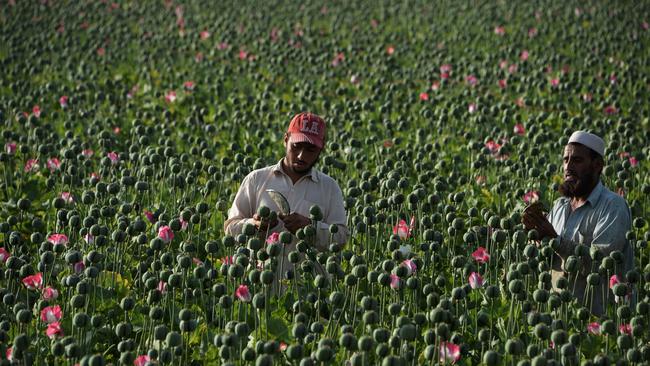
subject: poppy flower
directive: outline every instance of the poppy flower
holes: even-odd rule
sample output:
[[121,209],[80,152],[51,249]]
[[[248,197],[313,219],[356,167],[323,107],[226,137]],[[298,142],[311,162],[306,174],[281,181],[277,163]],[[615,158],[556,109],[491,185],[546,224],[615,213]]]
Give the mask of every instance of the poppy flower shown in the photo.
[[637,167],[639,163],[637,159],[636,158],[632,156],[633,157],[629,157],[628,161],[630,162],[631,167]]
[[118,163],[119,161],[119,154],[115,152],[109,152],[108,154],[107,152],[107,157],[108,157],[111,163],[112,164],[114,165]]
[[168,103],[174,103],[177,98],[176,92],[173,90],[169,91],[165,94],[165,101]]
[[490,140],[485,143],[485,147],[493,154],[499,153],[498,152],[501,147],[501,145],[493,140]]
[[204,30],[199,33],[201,41],[202,40],[205,40],[209,38],[211,34],[209,31],[205,30]]
[[63,330],[60,323],[59,321],[48,324],[45,334],[51,339],[55,339],[57,336],[63,336]]
[[608,115],[618,114],[618,109],[612,105],[607,105],[603,110],[604,113]]
[[48,236],[47,241],[56,246],[57,245],[67,245],[68,243],[68,239],[67,235],[55,233]]
[[62,109],[63,108],[67,108],[68,104],[68,101],[69,97],[65,95],[64,95],[59,98],[59,103]]
[[0,247],[0,261],[3,263],[5,263],[11,255],[4,247]]
[[411,233],[411,229],[410,228],[407,224],[405,220],[401,219],[398,223],[398,224],[393,227],[393,234],[397,234],[401,240],[405,240],[409,238]]
[[106,51],[104,47],[99,47],[96,52],[98,56],[102,57],[104,56]]
[[217,45],[217,49],[220,50],[224,50],[228,48],[229,46],[230,45],[226,42],[221,42]]
[[643,21],[641,25],[642,29],[648,31],[646,30],[650,29],[650,25],[647,21]]
[[498,83],[499,88],[503,89],[507,87],[507,80],[505,79],[499,79],[497,83]]
[[74,199],[70,192],[62,192],[60,196],[64,201],[65,202],[68,204],[74,203]]
[[530,204],[539,201],[539,193],[536,191],[531,191],[533,190],[526,192],[522,198],[525,203],[528,204]]
[[477,110],[477,107],[475,103],[470,103],[468,107],[468,111],[471,115],[472,114]]
[[84,262],[83,261],[79,261],[73,265],[73,269],[76,274],[80,274],[81,273],[85,270],[86,266]]
[[154,214],[150,211],[146,210],[143,211],[145,212],[143,212],[148,221],[152,224],[154,224],[156,221]]
[[593,97],[594,96],[590,93],[585,93],[581,95],[583,96],[582,97],[583,101],[588,103],[592,101]]
[[350,83],[352,83],[354,85],[358,85],[360,81],[360,78],[356,75],[352,75],[350,79]]
[[13,361],[13,347],[8,347],[6,350],[5,355],[7,360],[11,362]]
[[508,67],[508,71],[511,75],[512,74],[516,73],[518,69],[518,65],[514,63]]
[[61,163],[59,159],[55,157],[53,158],[48,159],[46,165],[48,169],[52,172],[56,171],[60,169]]
[[619,332],[622,334],[632,335],[632,327],[630,323],[626,323],[628,324],[621,324],[619,327]]
[[344,53],[340,52],[341,53],[337,53],[337,54],[333,59],[331,63],[332,66],[335,67],[339,65],[345,58]]
[[468,282],[469,284],[472,289],[475,289],[482,288],[484,283],[484,280],[479,273],[475,272],[473,272],[469,275]]
[[396,49],[392,46],[388,46],[386,49],[386,52],[389,56],[394,54],[395,50]]
[[490,256],[487,251],[484,247],[479,247],[478,249],[474,251],[471,255],[474,260],[476,260],[477,263],[482,264],[489,262]]
[[600,335],[601,333],[601,325],[597,322],[592,322],[587,325],[587,329],[588,333],[596,335]]
[[460,360],[461,356],[460,351],[460,347],[455,344],[450,342],[442,341],[440,344],[439,353],[440,357],[439,358],[440,363],[446,363],[450,362],[453,364]]
[[250,292],[248,286],[244,285],[240,285],[235,291],[235,297],[239,300],[245,302],[250,302],[252,297]]
[[59,292],[55,288],[47,286],[42,292],[42,296],[44,300],[53,300],[57,298],[58,298]]
[[94,242],[94,236],[89,233],[84,236],[84,240],[85,240],[87,244],[93,244]]
[[163,294],[166,294],[167,292],[167,288],[168,286],[166,282],[161,280],[158,284],[157,286],[157,290]]
[[434,81],[431,86],[431,90],[436,91],[438,91],[440,87],[440,82],[438,81]]
[[42,322],[47,323],[51,323],[58,322],[62,317],[62,311],[60,306],[58,305],[54,305],[52,306],[48,306],[42,309],[40,313],[40,317]]
[[556,87],[559,85],[560,81],[558,78],[552,78],[550,81],[550,83],[551,87],[555,88]]
[[501,36],[505,35],[505,28],[502,26],[496,26],[494,29],[494,34]]
[[28,276],[22,279],[22,283],[24,284],[27,289],[38,289],[42,288],[43,284],[42,272],[40,272],[33,275]]
[[161,226],[158,231],[158,236],[164,243],[168,243],[172,241],[174,237],[174,235],[173,231],[170,227],[165,225],[166,226]]
[[390,287],[393,289],[399,289],[400,285],[400,279],[396,274],[392,273],[390,275]]
[[41,109],[40,109],[39,105],[34,105],[32,109],[32,113],[35,117],[40,118],[41,113]]
[[609,288],[611,289],[617,284],[622,283],[622,282],[619,277],[620,276],[614,275],[612,275],[609,280]]
[[146,355],[139,355],[134,361],[134,366],[145,366],[148,362],[152,361],[151,360],[150,356]]
[[10,155],[16,154],[15,153],[17,148],[17,144],[12,142],[9,142],[5,144],[5,152]]
[[409,276],[416,272],[417,270],[417,266],[414,261],[413,261],[410,259],[405,259],[400,265],[406,268],[407,270],[407,275]]
[[193,91],[195,86],[195,85],[193,81],[185,81],[183,84],[185,90],[188,91]]
[[523,125],[524,124],[518,123],[516,124],[515,125],[513,131],[516,135],[523,136],[525,135],[525,129]]
[[430,98],[429,97],[428,93],[424,92],[421,92],[419,95],[420,102],[421,101],[426,101]]
[[529,51],[527,50],[522,50],[520,54],[519,59],[523,62],[527,61],[529,57]]
[[39,162],[37,159],[28,159],[25,164],[24,168],[24,172],[34,172],[38,171],[40,167]]
[[279,242],[279,233],[277,232],[273,232],[271,235],[270,234],[266,240],[267,245],[268,244],[273,244]]
[[533,38],[537,36],[538,32],[537,28],[533,27],[532,27],[528,29],[528,36],[529,38]]
[[467,84],[471,86],[475,86],[478,82],[478,79],[473,74],[469,74],[471,75],[466,76],[465,80]]

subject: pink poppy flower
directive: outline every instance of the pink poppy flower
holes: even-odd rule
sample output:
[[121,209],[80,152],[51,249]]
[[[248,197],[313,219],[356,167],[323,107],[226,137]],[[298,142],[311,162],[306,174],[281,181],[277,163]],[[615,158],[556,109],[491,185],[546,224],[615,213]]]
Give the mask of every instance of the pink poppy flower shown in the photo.
[[476,272],[472,272],[468,278],[468,282],[471,288],[474,289],[478,289],[483,287],[484,281],[480,274]]
[[205,30],[204,30],[200,32],[200,38],[201,40],[205,40],[209,38],[211,34],[209,31]]
[[532,27],[528,29],[528,37],[531,38],[535,38],[538,33],[538,32],[537,28],[533,27]]
[[388,54],[389,56],[394,54],[395,50],[396,49],[392,46],[388,46],[386,49],[387,56]]
[[26,161],[24,168],[24,172],[36,172],[38,171],[40,167],[39,162],[37,159],[30,159]]
[[507,87],[507,80],[505,79],[500,79],[499,78],[498,83],[499,88],[504,89]]
[[62,317],[62,311],[60,306],[59,305],[55,305],[53,306],[48,306],[42,309],[40,313],[40,317],[42,322],[47,323],[53,323],[59,321]]
[[468,111],[471,115],[472,114],[477,110],[477,107],[475,103],[470,103],[468,107]]
[[528,60],[529,56],[529,51],[527,50],[522,50],[519,57],[522,62],[524,62]]
[[451,64],[444,64],[439,67],[440,74],[448,74],[452,71],[452,67]]
[[516,135],[523,136],[525,135],[525,129],[523,125],[524,124],[518,123],[516,124],[515,125],[513,131]]
[[168,243],[172,241],[174,237],[174,234],[172,230],[169,226],[161,226],[158,231],[158,236],[164,243]]
[[647,31],[650,27],[649,23],[647,21],[643,21],[641,24],[642,29]]
[[618,113],[618,109],[612,105],[611,105],[604,107],[603,111],[605,114],[610,115],[616,114]]
[[52,172],[56,171],[60,169],[61,163],[58,158],[55,157],[53,158],[48,159],[46,165],[48,169]]
[[0,261],[3,263],[5,263],[11,255],[4,247],[0,247]]
[[515,104],[519,107],[522,108],[525,106],[525,102],[523,98],[520,97],[515,100]]
[[622,283],[622,282],[618,276],[616,275],[612,275],[609,280],[609,288],[611,289],[617,284]]
[[87,244],[93,244],[94,242],[94,236],[89,233],[84,236],[84,240],[85,240]]
[[504,69],[508,67],[508,61],[506,60],[500,60],[499,65],[498,63],[499,68],[503,70]]
[[248,53],[245,50],[241,49],[240,48],[238,55],[238,56],[240,60],[244,60],[248,57]]
[[332,66],[335,67],[339,65],[345,58],[344,53],[340,52],[334,57],[331,63]]
[[229,46],[230,45],[226,42],[221,42],[217,45],[217,49],[220,50],[224,50],[228,48]]
[[[5,355],[7,360],[11,362],[13,361],[13,349],[12,347],[8,347],[6,350]],[[10,0],[10,2],[12,1],[16,1],[14,0]],[[15,6],[15,3],[14,4]]]
[[575,8],[574,9],[574,13],[576,17],[580,17],[580,16],[582,13],[582,9],[581,9],[577,7]]
[[101,177],[98,173],[94,172],[93,171],[90,175],[91,178],[99,180],[101,179]]
[[593,97],[594,96],[590,93],[584,93],[582,96],[583,101],[588,103],[592,101]]
[[67,245],[68,243],[68,239],[67,235],[63,234],[51,234],[46,240],[54,245]]
[[99,47],[96,52],[98,56],[103,57],[105,55],[106,51],[104,47]]
[[191,91],[194,90],[195,85],[193,81],[185,81],[183,85],[185,90],[187,91]]
[[17,144],[13,142],[7,142],[5,145],[5,152],[10,155],[16,154],[15,153],[17,149]]
[[205,263],[203,261],[196,257],[193,257],[192,260],[193,263],[198,266],[201,266]]
[[33,275],[28,276],[22,279],[22,283],[24,284],[27,289],[41,289],[43,284],[42,272],[40,272]]
[[414,261],[413,261],[410,259],[405,259],[400,265],[406,268],[407,270],[407,275],[409,276],[416,272],[417,270],[417,266]]
[[150,211],[146,210],[144,210],[144,214],[148,221],[152,224],[154,224],[156,221],[154,214]]
[[48,324],[45,334],[51,339],[53,339],[58,336],[62,336],[64,335],[63,330],[61,325],[59,321]]
[[370,23],[371,23],[372,28],[377,28],[379,24],[377,20],[375,19],[371,19]]
[[409,238],[411,233],[411,231],[405,220],[401,219],[398,223],[398,224],[393,227],[393,234],[397,234],[401,240],[405,240]]
[[144,366],[149,362],[151,361],[150,357],[147,355],[139,355],[134,361],[134,366]]
[[558,78],[552,78],[550,81],[551,86],[555,88],[556,87],[559,85],[560,81]]
[[496,26],[494,29],[494,34],[501,36],[505,35],[505,28],[502,26]]
[[89,158],[93,156],[94,155],[94,151],[91,149],[84,149],[83,151],[82,149],[82,154],[85,158]]
[[47,241],[54,245],[67,245],[68,243],[68,239],[67,235],[55,233],[56,234],[51,234],[47,239]]
[[392,273],[390,275],[391,282],[390,283],[390,287],[393,289],[399,289],[400,287],[400,278],[396,274]]
[[288,346],[285,342],[281,341],[280,340],[279,349],[281,352],[285,352],[288,347]]
[[421,101],[428,101],[429,97],[428,93],[424,92],[421,92],[419,95],[420,102]]
[[493,140],[490,140],[486,142],[485,145],[492,154],[497,154],[499,150],[501,147],[501,145]]
[[438,91],[440,87],[440,82],[438,81],[434,81],[431,86],[431,89],[434,91]]
[[179,220],[181,224],[181,231],[185,231],[187,228],[189,224],[187,221],[186,221],[181,217],[179,217]]
[[450,362],[453,364],[460,360],[461,356],[460,351],[460,347],[457,345],[450,342],[442,341],[440,344],[439,353],[440,357],[439,358],[439,362],[444,364]]
[[490,256],[487,251],[484,247],[479,247],[478,249],[474,251],[471,255],[474,260],[476,260],[477,263],[482,264],[489,262]]
[[278,232],[274,232],[266,239],[266,243],[269,244],[273,244],[279,242],[279,234]]
[[639,163],[637,159],[633,156],[628,159],[630,163],[631,167],[637,167]]
[[35,117],[40,118],[41,113],[41,109],[40,109],[39,105],[34,105],[32,109],[32,113]]
[[533,190],[526,192],[522,198],[525,203],[528,204],[530,204],[539,201],[539,193],[536,191],[531,191]]
[[625,334],[632,335],[632,327],[630,323],[626,323],[628,324],[621,324],[619,327],[619,331],[621,334]]
[[473,74],[469,74],[471,75],[466,76],[465,80],[467,84],[471,86],[475,86],[478,82],[478,80]]
[[231,265],[234,263],[234,257],[232,256],[225,256],[227,257],[222,257],[220,260],[222,264]]
[[168,287],[167,283],[163,281],[159,281],[158,285],[157,286],[157,290],[163,294],[166,294],[167,292],[167,287]]
[[611,85],[615,85],[617,82],[617,78],[616,74],[612,73],[609,78],[610,83]]
[[60,196],[64,201],[65,203],[69,204],[74,203],[74,199],[70,192],[62,192]]
[[53,300],[57,298],[58,298],[59,292],[55,288],[47,286],[42,292],[42,296],[44,300]]
[[173,90],[169,91],[165,94],[165,101],[168,103],[174,103],[177,98],[176,92]]
[[518,69],[518,65],[513,63],[514,64],[512,64],[508,67],[508,71],[511,75],[512,74],[516,73]]
[[85,270],[86,266],[84,262],[83,261],[79,261],[73,265],[73,269],[76,274],[80,274],[81,273]]
[[59,98],[59,103],[62,109],[63,108],[67,108],[68,104],[68,101],[69,97],[65,95],[64,95]]
[[117,164],[119,161],[119,154],[115,152],[110,152],[106,154],[108,155],[107,156],[113,165]]
[[204,54],[201,52],[197,52],[194,57],[195,62],[198,63],[202,62],[204,58]]
[[272,42],[276,42],[278,40],[279,36],[279,29],[276,27],[275,27],[271,29],[270,34],[270,38]]
[[597,322],[592,322],[587,325],[587,329],[588,333],[596,335],[600,335],[601,333],[601,325]]
[[486,184],[486,177],[483,175],[480,175],[476,176],[475,180],[478,185],[481,186]]
[[245,302],[250,302],[252,297],[250,292],[248,286],[244,285],[240,285],[236,290],[235,293],[235,297],[239,300]]

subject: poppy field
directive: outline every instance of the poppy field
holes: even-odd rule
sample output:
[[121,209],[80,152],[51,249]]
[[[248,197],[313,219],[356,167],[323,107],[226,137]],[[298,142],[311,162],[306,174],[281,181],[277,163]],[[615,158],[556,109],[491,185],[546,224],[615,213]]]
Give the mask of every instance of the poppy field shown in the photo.
[[[650,25],[650,2],[546,1],[533,2],[393,1],[109,1],[5,1],[0,4],[0,274],[0,365],[385,365],[650,365],[650,176]],[[336,180],[343,192],[350,236],[345,246],[334,243],[323,253],[313,249],[313,227],[267,236],[249,225],[237,236],[225,235],[223,224],[242,179],[253,170],[277,163],[284,155],[283,137],[292,116],[302,111],[314,112],[327,120],[327,142],[316,167]],[[583,245],[562,264],[568,278],[553,286],[550,273],[556,240],[541,240],[521,224],[521,210],[535,201],[551,208],[563,179],[562,150],[574,130],[590,130],[607,142],[602,183],[628,200],[633,224],[626,237],[634,250],[635,269],[621,276],[612,275],[623,259],[617,250],[606,256]],[[597,318],[571,293],[582,264],[591,262],[589,284],[605,289],[609,304],[604,315]],[[288,258],[296,268],[279,276],[275,270],[290,242],[297,243]],[[316,274],[315,263],[322,265],[328,275]]]

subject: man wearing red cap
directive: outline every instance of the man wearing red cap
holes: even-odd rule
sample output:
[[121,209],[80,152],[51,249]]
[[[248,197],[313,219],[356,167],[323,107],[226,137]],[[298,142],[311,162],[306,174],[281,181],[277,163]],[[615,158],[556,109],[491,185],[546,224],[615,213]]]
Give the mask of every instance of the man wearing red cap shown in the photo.
[[[559,190],[563,196],[557,200],[547,218],[540,210],[526,210],[522,218],[524,225],[529,229],[536,229],[541,238],[557,239],[554,249],[557,254],[553,261],[552,278],[554,288],[558,279],[567,275],[564,271],[568,269],[568,289],[573,291],[580,304],[584,305],[597,315],[604,314],[608,300],[633,301],[631,294],[616,298],[608,288],[611,278],[623,282],[628,271],[634,268],[634,250],[625,237],[631,226],[631,215],[630,210],[624,198],[612,192],[603,185],[599,178],[604,166],[604,141],[595,134],[577,130],[571,136],[563,152],[563,161],[564,181]],[[615,267],[599,269],[602,258],[614,253]],[[586,246],[587,252],[575,254],[580,245]],[[582,263],[573,269],[567,267],[567,262]],[[594,255],[594,249],[598,250],[599,254]]]
[[[261,236],[287,231],[295,234],[299,229],[314,224],[316,233],[314,244],[316,249],[320,251],[327,250],[331,243],[345,244],[348,235],[347,222],[341,189],[334,179],[314,168],[324,146],[326,133],[326,124],[322,118],[312,113],[299,113],[293,117],[284,138],[285,156],[277,164],[253,171],[245,177],[230,209],[224,227],[226,233],[232,235],[240,235],[245,224],[254,224]],[[282,213],[282,209],[271,197],[269,190],[278,192],[286,198],[290,211]],[[267,219],[259,216],[258,211],[263,205],[278,213],[278,218]],[[314,223],[309,217],[312,206],[318,206],[323,218]],[[295,241],[284,250],[285,256],[295,247]],[[283,275],[288,267],[288,262],[285,258],[282,270]]]

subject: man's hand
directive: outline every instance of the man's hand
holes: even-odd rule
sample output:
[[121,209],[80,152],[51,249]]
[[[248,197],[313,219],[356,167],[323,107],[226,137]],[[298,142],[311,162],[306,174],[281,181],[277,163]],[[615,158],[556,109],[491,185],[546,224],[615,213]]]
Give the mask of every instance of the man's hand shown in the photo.
[[292,213],[288,215],[279,215],[280,218],[284,223],[285,228],[292,233],[295,234],[296,231],[302,228],[311,224],[311,220],[308,218],[297,213]]
[[277,218],[274,218],[271,222],[270,220],[261,218],[258,214],[254,214],[253,217],[253,224],[257,227],[258,231],[265,232],[270,228],[272,228],[276,226],[278,222]]
[[523,213],[522,220],[523,223],[528,230],[535,229],[539,234],[541,238],[554,238],[558,235],[555,231],[552,225],[543,214],[542,212],[535,210],[531,210]]

